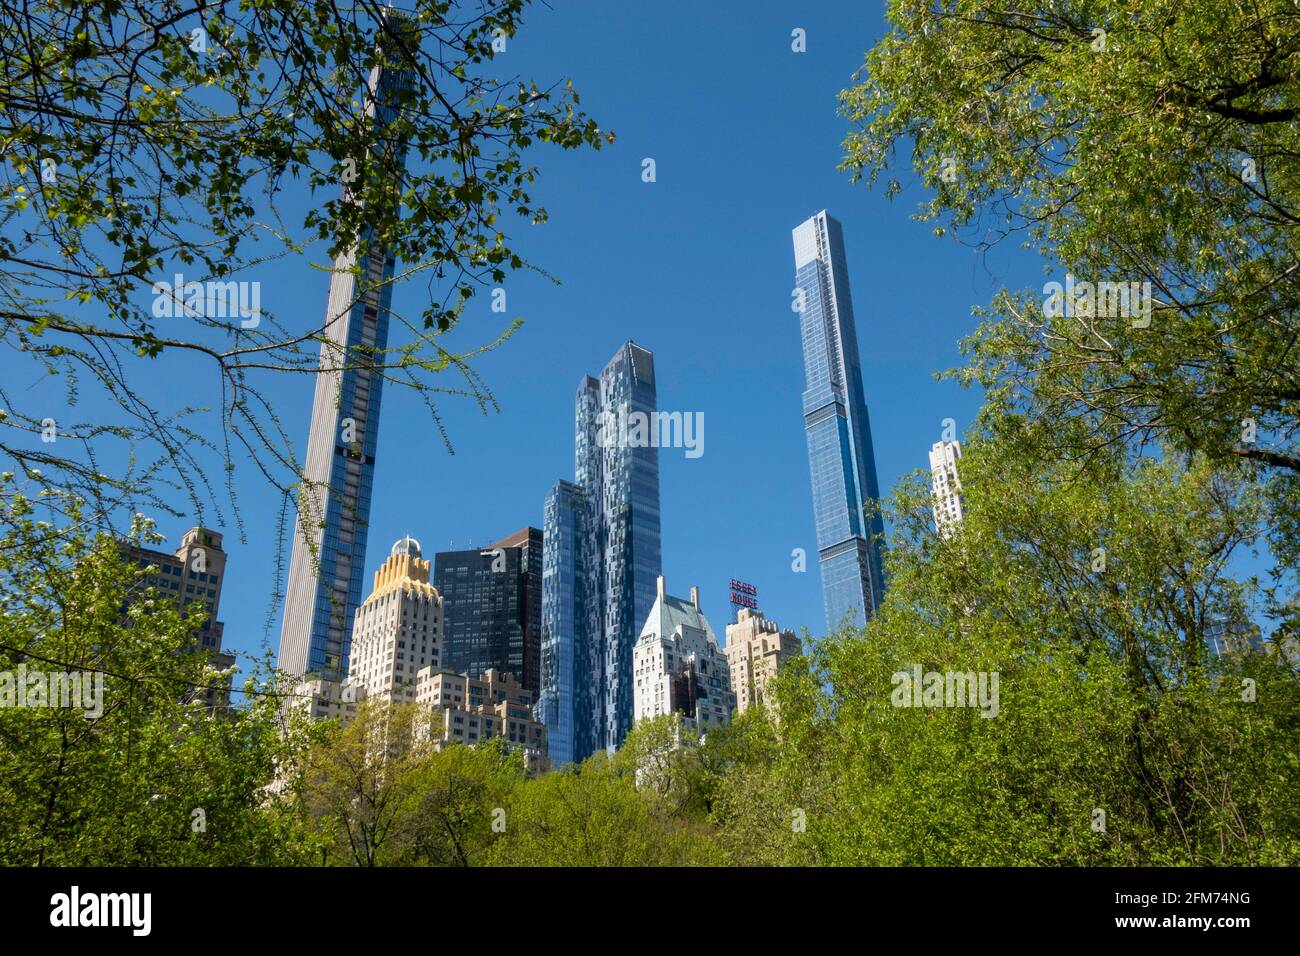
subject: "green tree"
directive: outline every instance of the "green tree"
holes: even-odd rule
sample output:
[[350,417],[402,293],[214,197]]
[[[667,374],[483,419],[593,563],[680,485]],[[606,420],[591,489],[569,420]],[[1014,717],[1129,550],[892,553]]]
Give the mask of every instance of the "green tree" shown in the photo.
[[[1117,864],[1294,864],[1300,857],[1300,732],[1300,696],[1295,661],[1278,652],[1209,658],[1207,632],[1218,624],[1241,625],[1261,590],[1258,581],[1233,577],[1233,557],[1260,542],[1268,511],[1260,488],[1205,461],[1094,459],[1081,474],[1074,464],[1043,465],[1022,440],[975,438],[961,461],[967,514],[959,533],[946,540],[934,534],[928,489],[919,477],[896,494],[890,555],[891,588],[883,607],[864,630],[846,629],[819,644],[807,670],[793,669],[778,682],[780,748],[763,762],[784,770],[749,774],[761,784],[727,806],[781,807],[801,780],[820,781],[820,798],[807,815],[807,840],[817,863],[862,865]],[[896,675],[923,672],[998,675],[996,706],[900,707]],[[776,818],[762,826],[735,811],[721,823],[753,846],[776,838]],[[835,696],[817,700],[828,681]]]
[[476,748],[457,744],[439,747],[433,735],[439,728],[440,713],[419,705],[371,699],[358,704],[356,716],[344,724],[337,720],[326,722],[324,731],[300,762],[285,796],[302,816],[319,849],[318,862],[335,865],[403,865],[478,866],[506,824],[508,802],[524,776],[523,756],[506,748],[500,741],[486,741]]
[[654,797],[677,814],[684,813],[695,800],[694,791],[701,777],[700,755],[701,751],[699,734],[689,727],[678,714],[665,714],[640,722],[631,730],[616,753],[615,760],[621,772],[631,775],[639,790]]
[[371,699],[359,702],[355,716],[345,724],[336,719],[325,724],[325,731],[295,768],[289,793],[317,840],[322,865],[388,866],[408,861],[412,851],[422,769],[433,752],[430,712],[416,705]]
[[855,124],[845,143],[844,167],[872,182],[891,172],[900,147],[932,195],[919,214],[981,247],[1014,236],[1041,252],[1054,281],[1149,282],[1155,306],[1148,326],[1081,299],[1074,315],[1055,315],[1039,291],[999,294],[971,346],[977,360],[960,375],[991,387],[990,398],[1048,423],[1076,419],[1086,427],[1037,432],[1045,455],[1084,459],[1107,444],[1158,445],[1220,461],[1237,457],[1255,464],[1277,503],[1275,547],[1294,563],[1300,507],[1300,370],[1297,266],[1300,240],[1300,16],[1291,0],[1181,2],[1177,0],[998,0],[891,0],[888,33],[867,55],[859,83],[841,93],[842,112]]
[[[58,442],[39,442],[51,402],[0,388],[0,451],[21,475],[43,470],[42,484],[79,491],[97,519],[127,500],[177,507],[167,496],[177,490],[197,512],[222,480],[205,470],[209,452],[224,463],[227,497],[235,502],[234,465],[244,460],[289,497],[302,469],[263,389],[274,378],[361,367],[422,397],[437,427],[436,393],[464,390],[489,411],[491,396],[468,362],[475,352],[451,352],[440,343],[477,289],[527,265],[514,248],[509,229],[547,218],[530,194],[539,170],[527,160],[535,146],[598,147],[611,138],[580,110],[571,84],[512,77],[501,54],[522,24],[526,0],[479,4],[445,0],[414,0],[401,15],[378,0],[261,0],[231,5],[193,0],[44,0],[0,12],[0,342],[31,360],[33,379],[45,373],[66,383],[66,402],[86,409],[84,422],[58,421]],[[431,284],[421,316],[392,315],[393,342],[388,350],[338,349],[329,332],[337,316],[306,326],[269,281],[256,321],[199,313],[160,319],[158,283],[180,273],[193,282],[260,282],[287,260],[353,273],[358,301],[388,282],[424,278]],[[204,362],[212,375],[187,377],[184,396],[170,407],[146,386],[166,357],[173,375],[183,356]],[[387,123],[377,122],[367,83],[381,64],[407,77],[386,91]],[[373,276],[363,253],[369,242],[384,248],[403,265],[393,280]],[[210,407],[217,413],[200,425],[193,417]]]
[[723,860],[704,822],[679,814],[652,788],[637,789],[635,762],[620,754],[612,758],[600,752],[577,766],[569,767],[534,778],[518,790],[507,811],[507,827],[503,838],[493,845],[488,857],[493,864],[519,866],[626,866],[703,865],[719,863]]
[[[41,505],[14,491],[7,475],[0,483],[7,520],[0,536],[0,829],[0,861],[7,865],[279,865],[304,862],[303,842],[293,814],[267,798],[278,769],[292,762],[304,743],[306,728],[279,719],[280,697],[272,683],[251,677],[243,686],[248,704],[230,711],[211,710],[191,697],[214,678],[205,654],[196,651],[194,629],[201,617],[182,618],[169,597],[143,588],[144,570],[124,560],[118,541],[74,525],[57,528],[37,518]],[[78,696],[48,693],[50,675],[82,675],[93,689]],[[158,540],[146,522],[137,521],[132,540],[139,544]],[[80,506],[71,501],[64,506],[75,517]],[[46,687],[44,696],[33,695],[33,685]]]
[[488,856],[490,846],[510,827],[508,809],[512,797],[525,778],[523,754],[508,749],[499,737],[472,747],[455,744],[431,755],[417,771],[412,842],[412,861],[426,865],[469,866],[482,864]]
[[708,818],[718,831],[717,839],[729,862],[739,865],[813,865],[819,860],[808,828],[832,810],[829,766],[818,757],[822,751],[819,741],[828,723],[812,713],[829,704],[822,690],[803,679],[807,672],[808,659],[798,658],[788,662],[769,692],[777,695],[794,717],[777,724],[765,710],[753,708],[735,718],[725,730],[711,732],[703,756],[709,771],[706,782]]

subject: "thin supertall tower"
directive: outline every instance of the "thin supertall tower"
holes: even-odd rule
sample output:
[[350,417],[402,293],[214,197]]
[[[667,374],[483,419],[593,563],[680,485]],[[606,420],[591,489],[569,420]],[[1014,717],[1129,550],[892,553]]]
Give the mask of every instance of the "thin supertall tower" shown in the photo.
[[[340,681],[347,673],[353,620],[361,599],[383,379],[382,369],[367,366],[368,357],[381,356],[387,345],[394,259],[367,228],[356,249],[336,256],[330,283],[304,470],[299,485],[298,512],[292,549],[279,655],[279,668],[297,676],[309,673]],[[384,45],[393,55],[384,56],[370,74],[365,114],[379,127],[386,127],[394,118],[398,93],[415,82],[413,71],[392,64],[404,55],[396,47],[413,36],[410,22],[389,9]],[[381,135],[392,168],[403,164],[407,144]],[[359,261],[363,282],[353,272]]]
[[792,230],[795,264],[795,308],[800,317],[806,386],[803,403],[825,615],[828,630],[833,630],[848,618],[860,625],[873,614],[883,600],[883,524],[876,508],[879,493],[840,223],[823,210]]

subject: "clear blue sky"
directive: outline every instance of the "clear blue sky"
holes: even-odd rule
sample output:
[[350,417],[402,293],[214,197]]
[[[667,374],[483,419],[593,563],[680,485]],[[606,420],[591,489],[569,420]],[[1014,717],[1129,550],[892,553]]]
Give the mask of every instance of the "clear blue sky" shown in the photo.
[[[843,221],[881,488],[922,465],[947,416],[966,426],[978,406],[978,396],[933,379],[933,371],[957,364],[956,341],[973,326],[969,308],[991,295],[990,263],[909,218],[919,194],[891,203],[836,170],[847,122],[837,114],[836,97],[884,27],[879,5],[853,3],[613,4],[593,1],[534,8],[499,62],[528,77],[571,76],[586,108],[618,141],[597,153],[537,152],[543,173],[537,194],[551,214],[549,223],[517,234],[528,257],[563,281],[559,287],[531,274],[506,280],[509,314],[525,318],[521,333],[478,365],[502,406],[501,414],[485,419],[463,400],[444,405],[456,456],[448,456],[408,398],[391,389],[385,394],[368,565],[372,570],[396,538],[409,531],[431,550],[484,544],[524,524],[541,525],[543,496],[557,478],[573,478],[573,397],[582,374],[595,373],[629,337],[655,353],[660,409],[704,412],[705,454],[693,460],[674,448],[660,451],[663,564],[670,594],[700,585],[705,612],[722,638],[731,576],[757,584],[761,609],[785,625],[821,632],[823,619],[801,402],[803,386],[798,317],[790,308],[793,267],[790,230],[822,207]],[[473,344],[505,324],[479,296],[453,340]],[[1036,261],[1018,256],[1014,285],[1034,282]],[[811,555],[808,573],[791,572],[791,551],[800,546]],[[807,30],[808,53],[791,52],[791,30]],[[657,183],[641,182],[641,161],[656,161]],[[295,398],[304,421],[310,396],[304,386]],[[227,634],[238,633],[233,610],[227,611]],[[324,303],[320,283],[305,301]]]
[[[843,223],[878,473],[885,493],[900,476],[927,465],[926,453],[948,416],[966,429],[980,398],[932,376],[958,362],[957,340],[974,327],[970,306],[987,303],[997,285],[1042,285],[1037,259],[1008,247],[983,258],[909,218],[921,196],[912,188],[893,204],[836,170],[846,126],[835,99],[884,27],[880,4],[743,2],[644,4],[557,0],[553,8],[535,7],[499,62],[502,70],[539,80],[572,77],[585,109],[619,138],[603,151],[574,153],[539,147],[531,156],[543,171],[535,195],[551,213],[549,223],[515,232],[520,251],[563,282],[560,286],[529,272],[507,279],[508,313],[493,314],[487,292],[475,298],[448,345],[466,348],[490,339],[516,314],[526,322],[514,339],[476,365],[503,408],[486,418],[468,401],[449,397],[441,408],[456,454],[450,456],[418,402],[395,387],[384,392],[366,583],[394,541],[408,531],[433,551],[482,545],[525,525],[541,526],[543,495],[558,478],[573,478],[573,399],[581,376],[597,373],[622,342],[630,338],[655,352],[660,409],[705,413],[705,452],[693,460],[673,448],[661,452],[663,564],[670,594],[700,585],[705,612],[722,638],[731,576],[757,584],[760,608],[785,626],[822,631],[823,617],[800,398],[803,387],[798,318],[791,310],[792,227],[823,207]],[[230,557],[222,607],[227,650],[259,650],[275,573],[275,498],[252,467],[240,466],[236,479],[247,539],[226,526]],[[261,280],[263,305],[304,331],[321,320],[328,278],[301,259],[240,277]],[[171,358],[152,386],[167,407],[216,403],[212,370]],[[304,375],[270,386],[276,409],[301,454],[306,439],[313,383]],[[394,308],[416,316],[426,291],[423,280],[398,288]],[[158,516],[170,548],[191,522]],[[791,572],[791,551],[800,546],[810,555],[808,573]],[[808,52],[791,52],[791,30],[806,29]],[[656,159],[657,183],[640,180],[644,157]],[[76,418],[51,391],[51,415]],[[0,356],[0,375],[14,372],[14,357]],[[278,618],[268,638],[278,648]]]

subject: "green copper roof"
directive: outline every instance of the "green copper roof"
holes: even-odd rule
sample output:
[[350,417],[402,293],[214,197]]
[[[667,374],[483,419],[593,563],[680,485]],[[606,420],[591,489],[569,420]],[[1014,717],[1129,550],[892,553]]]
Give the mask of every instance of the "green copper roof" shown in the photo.
[[670,595],[657,599],[641,632],[642,639],[652,634],[661,637],[670,637],[676,632],[679,626],[686,626],[704,632],[712,643],[717,644],[717,640],[704,614],[690,602]]

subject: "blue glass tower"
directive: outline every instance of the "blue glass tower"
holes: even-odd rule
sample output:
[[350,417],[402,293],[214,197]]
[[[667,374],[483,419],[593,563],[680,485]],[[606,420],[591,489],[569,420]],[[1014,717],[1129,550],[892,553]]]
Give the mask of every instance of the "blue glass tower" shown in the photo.
[[882,521],[874,506],[879,494],[867,408],[865,401],[841,226],[823,210],[793,229],[795,265],[795,307],[800,316],[806,385],[803,403],[826,624],[831,631],[848,618],[861,625],[883,601]]
[[561,480],[548,492],[544,507],[542,582],[542,627],[540,681],[541,688],[534,716],[547,727],[548,755],[555,765],[576,762],[594,751],[594,723],[589,696],[584,692],[591,684],[588,650],[590,644],[585,599],[586,570],[581,556],[586,535],[586,501],[581,487]]
[[[282,670],[297,675],[312,673],[337,681],[347,674],[353,619],[361,599],[383,379],[381,369],[368,367],[368,356],[382,353],[387,345],[394,259],[368,230],[362,235],[359,249],[336,257],[330,283],[307,448],[298,494],[298,513],[291,555],[278,664]],[[372,69],[366,109],[371,121],[383,128],[392,122],[401,90],[415,82],[413,72],[387,64]],[[390,10],[385,14],[394,28],[385,36],[412,39],[412,23]],[[407,144],[383,136],[388,162],[403,163]],[[401,61],[401,52],[394,48],[388,62]]]
[[628,439],[639,413],[654,423],[657,401],[652,352],[627,342],[596,378],[585,376],[576,395],[575,483],[560,481],[547,496],[544,521],[542,671],[538,717],[547,725],[549,754],[556,764],[581,761],[599,749],[614,750],[631,729],[633,713],[632,649],[655,600],[661,567],[658,447]]

